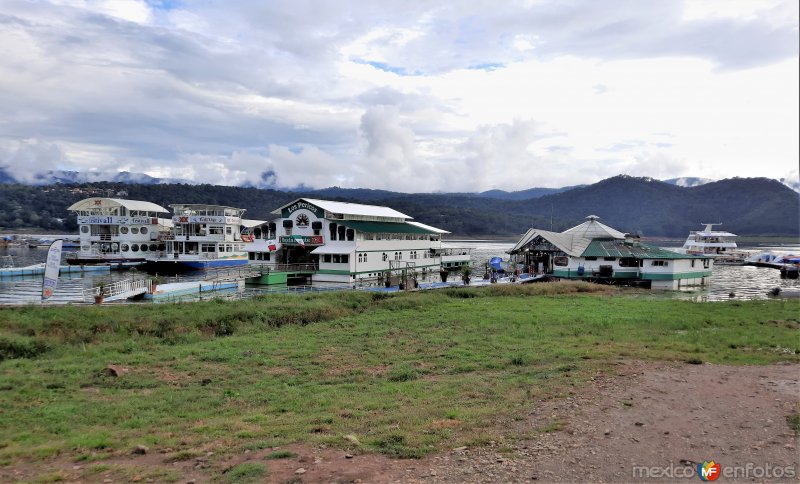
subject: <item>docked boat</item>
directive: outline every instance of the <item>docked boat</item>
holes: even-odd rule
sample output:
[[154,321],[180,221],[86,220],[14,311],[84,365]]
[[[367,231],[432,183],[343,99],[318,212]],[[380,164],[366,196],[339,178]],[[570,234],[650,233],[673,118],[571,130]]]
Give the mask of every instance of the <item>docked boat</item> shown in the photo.
[[739,250],[735,241],[737,235],[726,231],[714,230],[714,225],[722,225],[719,223],[704,223],[705,229],[698,231],[691,231],[683,246],[679,251],[680,253],[714,258],[715,264],[734,264],[739,265],[744,264],[746,258],[750,255],[748,252]]
[[166,248],[160,240],[162,234],[168,233],[172,221],[161,216],[169,211],[154,203],[142,201],[111,198],[88,198],[75,203],[67,209],[76,213],[79,230],[80,244],[77,251],[66,254],[66,263],[74,265],[97,264],[123,264],[142,263]]
[[242,235],[242,216],[246,209],[223,206],[200,204],[174,204],[169,206],[173,211],[171,233],[162,235],[161,239],[165,246],[163,251],[155,258],[148,261],[147,268],[149,272],[179,272],[245,265],[249,261]]
[[800,254],[783,253],[768,251],[763,251],[751,255],[745,259],[745,265],[749,265],[759,267],[768,267],[777,269],[781,269],[787,266],[796,265],[800,265]]

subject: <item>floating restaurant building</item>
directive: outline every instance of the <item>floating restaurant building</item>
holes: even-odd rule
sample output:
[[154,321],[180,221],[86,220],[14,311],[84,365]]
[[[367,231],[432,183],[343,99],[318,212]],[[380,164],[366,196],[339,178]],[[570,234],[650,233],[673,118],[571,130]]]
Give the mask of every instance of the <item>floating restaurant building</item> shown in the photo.
[[273,211],[279,217],[267,225],[261,233],[276,240],[266,242],[272,250],[270,256],[250,256],[278,264],[312,263],[318,266],[312,277],[313,282],[333,282],[352,283],[384,278],[388,273],[393,277],[414,277],[442,270],[457,270],[470,263],[469,249],[442,248],[441,236],[450,232],[413,221],[411,217],[388,207],[304,198],[300,198]]
[[509,252],[517,262],[523,264],[528,271],[549,274],[558,278],[586,280],[601,282],[638,284],[660,289],[674,289],[707,284],[712,273],[713,257],[681,254],[640,242],[637,237],[632,237],[599,222],[599,216],[589,215],[586,222],[560,233],[538,229],[529,229]]
[[164,245],[161,240],[163,235],[169,233],[172,223],[170,219],[161,217],[168,213],[167,209],[156,204],[144,201],[97,197],[84,199],[70,206],[68,210],[76,213],[79,230],[80,248],[66,258],[68,263],[77,264],[143,262],[157,253],[164,250]]

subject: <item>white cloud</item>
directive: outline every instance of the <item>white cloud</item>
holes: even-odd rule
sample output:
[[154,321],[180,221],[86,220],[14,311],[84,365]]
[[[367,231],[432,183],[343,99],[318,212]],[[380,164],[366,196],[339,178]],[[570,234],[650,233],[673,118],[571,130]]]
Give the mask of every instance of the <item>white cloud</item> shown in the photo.
[[419,0],[316,2],[146,2],[142,0],[85,0],[38,2],[7,0],[0,5],[0,144],[4,160],[27,160],[31,169],[124,170],[211,183],[365,187],[412,191],[511,189],[592,182],[621,172],[658,177],[782,176],[798,166],[798,3],[794,1],[554,1],[488,2],[476,0],[433,4]]

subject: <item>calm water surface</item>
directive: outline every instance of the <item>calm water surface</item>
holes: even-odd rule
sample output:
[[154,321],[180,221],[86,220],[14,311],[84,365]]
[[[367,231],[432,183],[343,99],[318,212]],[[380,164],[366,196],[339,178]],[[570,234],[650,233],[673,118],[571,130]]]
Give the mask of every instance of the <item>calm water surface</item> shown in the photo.
[[[714,268],[710,286],[684,291],[653,291],[642,297],[687,299],[697,301],[720,301],[732,299],[743,299],[766,298],[769,290],[775,288],[800,290],[800,280],[781,279],[777,269],[743,266],[718,266]],[[67,274],[60,277],[58,286],[51,301],[56,304],[82,302],[82,292],[99,284],[138,277],[145,278],[146,274],[135,271],[112,271],[103,273]],[[41,289],[42,276],[0,280],[0,304],[38,303]],[[482,277],[487,260],[496,256],[507,258],[506,251],[513,247],[514,242],[476,241],[462,241],[455,240],[446,242],[445,246],[471,248],[473,277]],[[44,262],[47,248],[32,248],[18,247],[0,248],[0,260],[11,254],[15,266],[23,266]],[[800,245],[776,247],[742,247],[743,249],[762,250],[774,250],[782,252],[800,252]],[[246,295],[260,294],[276,289],[263,287],[247,287]],[[181,280],[202,280],[202,272],[192,276],[182,276]]]

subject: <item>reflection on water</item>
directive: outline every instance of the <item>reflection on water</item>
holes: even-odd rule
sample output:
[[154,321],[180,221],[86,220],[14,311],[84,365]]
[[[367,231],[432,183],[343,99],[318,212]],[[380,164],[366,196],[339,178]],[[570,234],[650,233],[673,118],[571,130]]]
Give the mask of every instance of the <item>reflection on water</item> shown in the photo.
[[[719,301],[739,299],[767,298],[767,292],[776,287],[786,290],[800,290],[800,280],[781,279],[777,269],[743,266],[728,266],[718,265],[714,268],[710,286],[682,291],[651,291],[639,296],[647,298],[669,298],[699,301]],[[51,302],[56,304],[83,302],[83,291],[100,284],[133,278],[146,278],[147,274],[133,270],[124,271],[77,273],[66,274],[59,277],[59,283]],[[0,280],[0,304],[39,303],[42,281],[42,276]],[[449,241],[444,246],[471,248],[473,277],[481,277],[490,258],[496,256],[507,257],[506,251],[513,247],[514,242],[460,241]],[[11,255],[16,266],[25,266],[45,261],[47,248],[9,247],[0,249],[0,257]],[[286,287],[266,286],[248,286],[243,295],[248,296],[273,292],[286,292]],[[181,281],[202,280],[202,272],[181,276]],[[780,251],[800,252],[800,246],[785,246],[774,249]],[[333,283],[316,288],[343,287]],[[757,250],[769,250],[762,247]],[[439,276],[431,273],[430,277]]]

